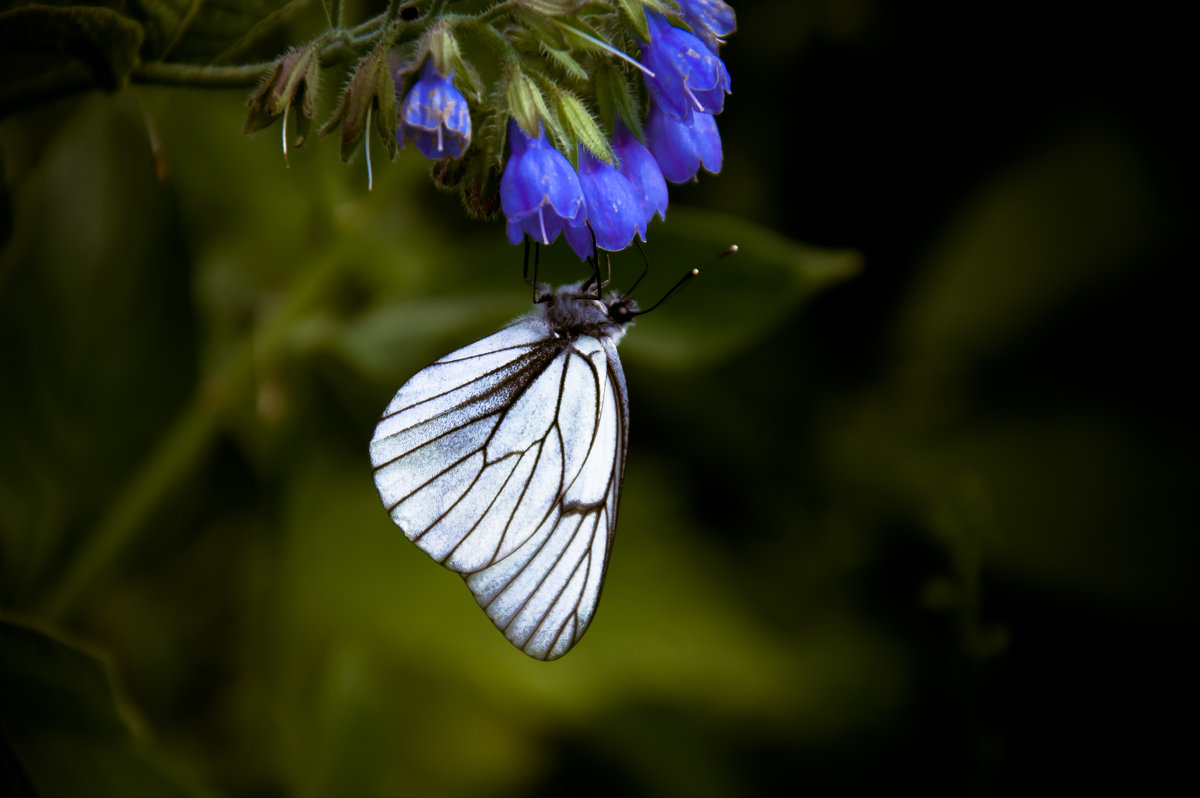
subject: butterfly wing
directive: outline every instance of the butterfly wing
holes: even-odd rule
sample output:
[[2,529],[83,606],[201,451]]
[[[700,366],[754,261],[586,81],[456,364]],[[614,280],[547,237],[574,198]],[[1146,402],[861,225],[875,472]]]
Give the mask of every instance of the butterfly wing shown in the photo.
[[606,338],[557,336],[541,318],[526,318],[445,357],[415,375],[393,398],[377,427],[370,448],[376,483],[388,513],[409,539],[441,564],[463,575],[479,603],[512,643],[534,658],[554,659],[566,652],[586,631],[598,600],[615,523],[627,438],[627,393],[614,343]]

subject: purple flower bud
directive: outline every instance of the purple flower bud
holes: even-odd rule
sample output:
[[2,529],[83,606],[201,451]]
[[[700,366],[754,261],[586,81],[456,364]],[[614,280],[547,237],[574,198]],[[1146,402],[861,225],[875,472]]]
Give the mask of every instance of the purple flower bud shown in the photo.
[[723,62],[695,35],[682,29],[673,27],[660,13],[648,12],[646,16],[650,31],[650,42],[641,46],[641,63],[655,75],[645,79],[652,99],[677,119],[689,122],[692,112],[719,114],[723,109],[724,99],[730,88],[730,76]]
[[650,222],[656,212],[664,221],[668,203],[668,191],[662,170],[652,154],[618,119],[613,140],[613,146],[619,160],[619,172],[629,181],[640,203],[640,214],[638,228],[643,242]]
[[724,44],[723,38],[736,31],[736,21],[734,9],[722,0],[678,0],[682,17],[697,36],[703,41],[715,55],[720,45]]
[[701,164],[711,173],[717,173],[721,170],[723,157],[720,137],[713,115],[695,112],[689,122],[679,121],[656,104],[652,103],[646,125],[647,144],[667,180],[676,183],[686,182],[695,177]]
[[565,231],[567,239],[582,260],[593,254],[592,232],[598,249],[618,251],[628,247],[639,228],[641,206],[633,186],[614,166],[596,157],[584,147],[579,146],[579,177],[587,207],[587,225],[568,226]]
[[510,242],[517,245],[526,233],[539,242],[548,246],[565,227],[582,226],[586,218],[586,206],[579,178],[564,155],[550,145],[540,125],[537,138],[527,136],[514,119],[510,119],[508,129],[510,156],[501,178],[500,192],[502,209],[507,218],[507,231]]
[[461,158],[470,142],[471,134],[471,122],[466,98],[453,86],[452,75],[442,76],[434,65],[433,58],[425,60],[419,79],[412,85],[399,110],[399,123],[396,135],[402,149],[410,139],[426,159]]

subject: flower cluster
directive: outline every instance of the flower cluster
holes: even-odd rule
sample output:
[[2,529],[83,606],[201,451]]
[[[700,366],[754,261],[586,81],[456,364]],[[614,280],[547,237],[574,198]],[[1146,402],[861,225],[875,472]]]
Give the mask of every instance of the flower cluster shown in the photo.
[[378,133],[391,157],[410,144],[435,165],[431,173],[438,186],[459,192],[470,214],[487,219],[500,207],[506,217],[508,238],[515,244],[527,237],[548,245],[562,233],[581,258],[597,249],[620,250],[646,235],[653,217],[665,218],[668,205],[667,184],[695,180],[701,168],[713,174],[722,168],[722,145],[715,118],[723,109],[731,78],[718,50],[736,27],[734,10],[722,0],[623,0],[618,4],[585,3],[578,0],[533,0],[445,11],[444,3],[416,0],[409,4],[389,4],[387,12],[351,28],[334,27],[282,57],[249,100],[248,133],[281,119],[286,159],[288,110],[297,108],[295,146],[300,146],[314,109],[322,69],[346,51],[362,56],[350,74],[336,112],[318,133],[323,136],[341,127],[343,161],[365,142],[370,186],[370,138]]
[[562,231],[581,259],[591,255],[594,247],[613,251],[627,248],[636,234],[645,242],[648,225],[655,214],[664,219],[668,202],[666,181],[680,183],[695,179],[700,167],[714,174],[723,166],[721,141],[714,116],[721,113],[730,85],[729,73],[715,51],[735,26],[732,8],[719,0],[680,0],[681,14],[696,34],[671,25],[667,18],[650,10],[646,15],[650,37],[641,42],[640,61],[650,102],[645,124],[645,146],[618,117],[614,124],[612,145],[617,167],[597,157],[585,147],[579,147],[577,174],[563,155],[550,146],[541,127],[533,137],[511,121],[509,127],[511,154],[501,183],[501,201],[510,242],[519,244],[524,234],[547,245]]
[[[675,25],[659,11],[645,9],[645,29],[636,35],[637,61],[601,41],[618,58],[623,56],[640,70],[648,109],[643,117],[635,103],[614,116],[610,136],[599,142],[575,139],[575,165],[547,136],[546,122],[554,127],[554,141],[564,146],[571,139],[535,96],[522,116],[519,98],[539,92],[532,82],[513,82],[506,133],[509,155],[500,180],[499,197],[511,243],[519,243],[525,236],[547,245],[563,233],[581,259],[591,255],[594,247],[612,251],[627,248],[636,235],[644,241],[652,217],[665,218],[668,203],[667,182],[680,183],[695,179],[700,168],[716,174],[722,167],[722,146],[715,120],[730,89],[730,76],[717,51],[735,27],[734,11],[722,0],[680,0],[678,17],[691,31]],[[402,148],[411,141],[426,158],[437,161],[462,158],[471,144],[471,119],[466,98],[454,85],[454,69],[439,70],[430,54],[399,105],[396,137]]]

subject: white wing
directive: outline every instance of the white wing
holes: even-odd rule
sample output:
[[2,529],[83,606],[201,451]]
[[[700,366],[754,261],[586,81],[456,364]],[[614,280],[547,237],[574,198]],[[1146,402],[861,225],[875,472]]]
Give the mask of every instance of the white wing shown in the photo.
[[427,554],[464,577],[479,603],[511,642],[531,657],[554,660],[572,647],[587,629],[598,600],[614,528],[627,438],[627,398],[623,375],[613,342],[584,335],[573,340],[555,335],[542,318],[526,318],[445,357],[418,373],[397,392],[377,427],[370,449],[376,484],[393,521]]

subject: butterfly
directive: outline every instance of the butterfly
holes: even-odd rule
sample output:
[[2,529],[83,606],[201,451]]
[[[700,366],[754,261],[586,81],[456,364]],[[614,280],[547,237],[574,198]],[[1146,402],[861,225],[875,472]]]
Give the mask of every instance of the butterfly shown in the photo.
[[615,530],[629,434],[628,392],[616,346],[636,316],[650,311],[700,271],[692,268],[656,305],[642,312],[626,291],[602,297],[597,260],[591,259],[594,271],[590,279],[548,291],[534,280],[534,310],[497,331],[432,363],[405,383],[388,404],[369,444],[375,484],[390,518],[414,544],[443,566],[460,574],[486,614],[514,646],[537,660],[555,660],[571,649],[589,628],[599,600]]

